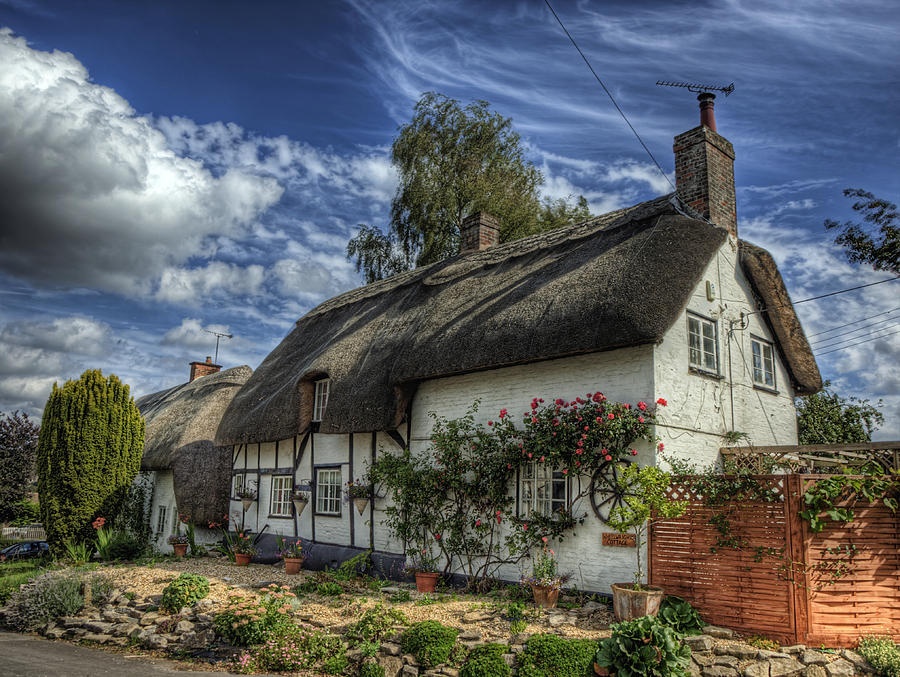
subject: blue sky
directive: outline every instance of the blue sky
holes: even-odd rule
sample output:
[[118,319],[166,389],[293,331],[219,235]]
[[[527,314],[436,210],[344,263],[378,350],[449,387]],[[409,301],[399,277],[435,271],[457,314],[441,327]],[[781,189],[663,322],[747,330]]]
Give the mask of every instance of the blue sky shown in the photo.
[[[186,380],[188,362],[212,353],[214,340],[203,328],[234,333],[220,348],[220,363],[257,365],[309,308],[362,282],[343,253],[360,222],[386,226],[396,179],[388,158],[389,145],[422,92],[437,91],[464,101],[483,99],[512,120],[545,178],[542,193],[553,198],[583,193],[596,214],[666,193],[668,188],[541,2],[173,2],[133,3],[0,0],[0,223],[0,409],[39,412],[54,381],[75,377],[90,366],[119,374],[140,395]],[[822,227],[823,219],[853,216],[841,189],[859,186],[897,203],[900,93],[897,40],[900,15],[889,2],[574,2],[557,0],[555,7],[664,169],[672,172],[672,138],[699,121],[693,94],[653,85],[659,78],[737,85],[732,97],[717,99],[718,128],[736,147],[739,235],[773,252],[795,300],[887,277],[846,261]],[[900,439],[900,334],[886,321],[880,334],[865,328],[845,340],[885,337],[819,357],[820,370],[845,394],[885,400],[886,425],[879,438]],[[900,282],[797,306],[808,335],[900,307]],[[837,337],[866,323],[813,338]]]

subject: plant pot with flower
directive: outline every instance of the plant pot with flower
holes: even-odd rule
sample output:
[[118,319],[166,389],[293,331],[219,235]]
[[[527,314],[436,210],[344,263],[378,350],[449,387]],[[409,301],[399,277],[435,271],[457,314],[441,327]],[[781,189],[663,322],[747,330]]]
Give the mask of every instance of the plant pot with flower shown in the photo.
[[345,486],[345,498],[353,503],[360,515],[364,513],[372,494],[372,485],[358,479],[347,482]]
[[534,561],[531,575],[521,578],[522,584],[527,585],[531,588],[534,600],[536,606],[549,609],[556,608],[560,589],[569,576],[559,574],[554,551],[546,545],[548,539],[544,538],[544,546]]
[[288,575],[294,575],[298,574],[305,559],[305,554],[300,540],[299,539],[291,543],[286,542],[284,538],[279,538],[279,549],[278,553],[285,563],[285,573]]
[[308,504],[310,499],[310,495],[309,491],[303,490],[295,490],[292,494],[292,500],[297,516],[301,515]]
[[431,554],[430,550],[426,548],[412,549],[407,552],[410,558],[405,570],[414,574],[417,591],[423,593],[430,593],[434,592],[441,574],[438,572],[436,559]]
[[250,538],[242,531],[237,533],[231,545],[231,549],[235,559],[236,566],[247,566],[252,558],[257,552]]
[[241,502],[245,512],[250,509],[250,508],[257,498],[257,492],[248,486],[243,488],[236,492],[236,496]]
[[627,621],[646,616],[656,616],[664,594],[663,588],[644,584],[644,573],[641,556],[647,527],[655,520],[673,518],[682,515],[686,509],[686,503],[670,500],[666,492],[671,482],[670,474],[655,466],[640,466],[636,464],[623,464],[617,475],[618,487],[623,497],[622,503],[611,511],[607,524],[620,533],[633,532],[635,537],[635,554],[637,566],[633,582],[612,584],[614,611],[618,621]]
[[179,532],[178,533],[170,535],[167,540],[170,545],[172,545],[174,553],[178,558],[183,558],[186,554],[189,543],[189,539],[187,535],[184,535]]

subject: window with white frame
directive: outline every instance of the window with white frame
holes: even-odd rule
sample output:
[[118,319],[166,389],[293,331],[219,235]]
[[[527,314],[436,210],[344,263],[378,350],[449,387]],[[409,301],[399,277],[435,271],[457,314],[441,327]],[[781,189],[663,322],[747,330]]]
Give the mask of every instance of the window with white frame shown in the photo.
[[689,362],[690,366],[701,370],[718,374],[717,328],[715,322],[701,317],[689,314],[688,319],[689,347]]
[[761,339],[751,338],[752,356],[752,376],[754,384],[775,389],[774,351],[772,344]]
[[322,514],[339,515],[341,511],[341,469],[338,467],[334,468],[321,468],[317,470],[315,491],[316,493],[316,512]]
[[245,475],[242,473],[233,475],[232,497],[237,497],[244,488],[245,484]]
[[327,404],[329,389],[330,379],[322,379],[315,382],[315,389],[314,406],[312,422],[321,422],[323,418]]
[[166,528],[167,506],[160,505],[158,508],[157,533],[158,536],[164,534]]
[[555,469],[543,463],[534,462],[521,468],[520,481],[520,516],[525,517],[533,512],[545,515],[551,515],[567,507],[567,482],[566,477],[561,470]]
[[291,514],[291,497],[293,485],[293,477],[290,475],[273,475],[271,484],[270,505],[270,516],[282,516],[289,517]]

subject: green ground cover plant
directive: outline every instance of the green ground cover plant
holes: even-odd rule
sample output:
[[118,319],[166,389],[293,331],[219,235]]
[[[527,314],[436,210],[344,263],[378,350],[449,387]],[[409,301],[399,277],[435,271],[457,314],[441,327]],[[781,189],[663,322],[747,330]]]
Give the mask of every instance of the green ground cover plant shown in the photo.
[[689,635],[698,634],[705,625],[698,613],[689,602],[678,596],[671,595],[664,598],[659,608],[658,617],[660,621],[682,635]]
[[189,573],[182,573],[164,588],[160,605],[164,609],[176,614],[183,606],[191,607],[198,601],[205,598],[209,593],[209,583],[206,577]]
[[502,657],[506,650],[506,645],[490,643],[473,648],[460,671],[460,677],[510,677],[511,669]]
[[518,655],[519,677],[581,677],[593,674],[593,662],[598,646],[596,641],[585,639],[566,639],[555,635],[543,634],[535,634],[526,643],[524,651]]
[[230,595],[224,611],[215,616],[214,625],[216,632],[235,646],[246,646],[264,643],[273,635],[277,636],[292,624],[289,614],[295,595],[290,591],[273,584],[257,599],[249,598],[238,595]]
[[859,640],[858,651],[882,677],[900,677],[900,649],[890,637],[876,636],[866,636]]
[[407,626],[409,622],[405,614],[400,610],[387,607],[380,603],[363,612],[358,621],[349,625],[345,634],[351,646],[357,646],[364,643],[375,643],[380,644],[383,638],[397,626]]
[[0,564],[0,605],[5,604],[16,590],[17,591],[22,584],[26,583],[43,572],[43,562],[36,560],[26,560]]
[[419,663],[426,668],[433,667],[447,662],[451,655],[458,633],[457,629],[443,625],[437,621],[429,620],[413,624],[402,636],[402,646],[404,653],[409,653],[415,656]]
[[297,625],[289,622],[270,631],[264,641],[236,656],[229,665],[229,671],[244,674],[260,672],[294,672],[314,670],[318,674],[326,674],[337,675],[344,674],[348,666],[346,650],[339,637],[303,624]]
[[657,618],[652,616],[643,617],[613,625],[611,637],[601,641],[595,660],[599,666],[607,668],[619,677],[687,677],[691,653],[689,648],[681,643],[682,636]]

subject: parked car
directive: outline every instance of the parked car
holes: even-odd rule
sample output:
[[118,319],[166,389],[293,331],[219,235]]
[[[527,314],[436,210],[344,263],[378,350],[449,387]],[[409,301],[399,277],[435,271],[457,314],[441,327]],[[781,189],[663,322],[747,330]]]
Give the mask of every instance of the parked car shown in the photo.
[[49,544],[45,541],[27,541],[14,544],[0,550],[0,561],[4,561],[16,559],[20,559],[35,558],[45,556],[49,554]]

